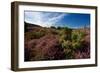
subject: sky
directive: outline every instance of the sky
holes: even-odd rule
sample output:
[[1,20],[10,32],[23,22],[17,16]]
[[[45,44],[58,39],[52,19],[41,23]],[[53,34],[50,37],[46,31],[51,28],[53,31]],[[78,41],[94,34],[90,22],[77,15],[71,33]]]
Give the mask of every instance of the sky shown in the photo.
[[34,24],[39,25],[43,27],[49,27],[53,26],[58,27],[58,26],[63,27],[75,28],[79,28],[86,27],[84,26],[90,27],[90,14],[86,14],[80,13],[82,14],[78,13],[70,13],[56,12],[46,12],[32,11],[24,11],[24,20],[25,22]]

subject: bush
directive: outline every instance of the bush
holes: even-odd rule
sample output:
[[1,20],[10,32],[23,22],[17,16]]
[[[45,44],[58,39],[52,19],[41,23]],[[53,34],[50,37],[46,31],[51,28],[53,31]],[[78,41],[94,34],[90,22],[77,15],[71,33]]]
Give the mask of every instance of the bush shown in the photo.
[[72,49],[73,47],[72,46],[72,42],[70,41],[63,41],[62,46],[62,47],[64,50],[65,55],[66,59],[70,59],[74,58],[73,54],[74,50]]
[[64,28],[60,30],[59,33],[59,40],[62,44],[63,41],[67,41],[67,40],[71,41],[71,33],[72,31],[71,30],[67,28]]
[[56,27],[55,26],[51,26],[51,28],[56,29]]
[[74,50],[79,49],[82,47],[82,43],[80,42],[74,42],[73,41],[72,46]]
[[82,46],[82,42],[80,41],[84,38],[85,34],[84,32],[77,31],[73,31],[72,34],[72,43],[73,49],[80,49]]
[[70,41],[63,41],[62,46],[62,48],[67,49],[71,49],[72,47],[71,48],[72,44]]
[[78,36],[78,34],[76,33],[72,33],[72,41],[77,42]]
[[85,33],[83,32],[77,31],[73,31],[72,34],[72,38],[71,36],[72,41],[77,42],[81,41],[84,37],[85,35]]
[[71,49],[65,49],[64,51],[66,59],[73,59],[74,57],[74,51]]
[[82,44],[81,40],[84,38],[85,34],[84,32],[80,32],[79,30],[75,31],[74,31],[67,29],[62,29],[60,33],[60,37],[59,40],[63,49],[64,49],[64,52],[67,59],[69,59],[74,58],[74,54],[75,50],[80,49],[82,48]]
[[46,34],[43,32],[26,32],[25,35],[25,37],[28,37],[25,39],[29,40],[34,39],[38,39]]
[[63,28],[58,26],[57,29],[59,30]]

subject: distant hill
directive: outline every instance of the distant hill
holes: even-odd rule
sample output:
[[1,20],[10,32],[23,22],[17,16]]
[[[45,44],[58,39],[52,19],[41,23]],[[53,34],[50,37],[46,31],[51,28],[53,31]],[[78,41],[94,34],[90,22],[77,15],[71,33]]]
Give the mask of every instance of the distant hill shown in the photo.
[[34,24],[29,23],[25,22],[24,21],[25,26],[30,27],[41,27],[41,26]]
[[35,28],[40,28],[42,27],[38,25],[25,22],[24,21],[24,26],[25,32],[31,31]]

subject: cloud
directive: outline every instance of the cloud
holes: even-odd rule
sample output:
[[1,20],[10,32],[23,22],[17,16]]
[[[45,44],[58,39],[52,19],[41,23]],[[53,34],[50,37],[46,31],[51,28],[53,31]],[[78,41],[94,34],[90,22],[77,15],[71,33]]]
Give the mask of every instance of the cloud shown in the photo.
[[37,12],[25,11],[25,21],[31,23],[39,25],[45,27],[49,27],[55,24],[63,19],[66,14],[60,13],[46,12]]

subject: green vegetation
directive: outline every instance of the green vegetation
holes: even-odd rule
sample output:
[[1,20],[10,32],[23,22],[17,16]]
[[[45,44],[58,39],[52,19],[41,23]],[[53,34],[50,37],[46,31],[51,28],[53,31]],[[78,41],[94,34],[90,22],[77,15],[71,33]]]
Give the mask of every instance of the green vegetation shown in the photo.
[[52,26],[51,27],[51,28],[56,29],[56,27]]
[[[39,39],[49,34],[50,35],[56,36],[57,38],[56,40],[60,42],[56,44],[60,45],[61,49],[63,49],[63,52],[65,56],[65,59],[74,59],[75,57],[75,51],[81,49],[82,49],[83,44],[82,41],[86,35],[85,31],[78,29],[71,29],[67,27],[56,27],[52,26],[49,28],[40,27],[36,27],[31,31],[29,31],[26,27],[28,26],[25,26],[25,41],[31,41],[29,40]],[[35,50],[31,51],[31,59],[29,60],[46,60],[50,58],[51,57],[54,59],[56,58],[53,56],[50,56],[44,55],[42,49],[37,48],[37,50],[33,51]],[[55,46],[55,48],[53,46],[50,45],[50,47],[49,49],[51,49],[51,47],[53,47],[55,49],[60,47]],[[51,44],[52,43],[46,42],[46,44],[44,44],[45,46],[47,44],[48,47],[50,43]],[[48,51],[47,49],[47,53],[51,53],[53,52],[48,52]],[[53,41],[53,37],[52,40],[50,41]],[[36,45],[35,43],[34,47]],[[50,38],[45,38],[48,39]],[[53,54],[48,54],[51,55]],[[43,44],[40,44],[42,45],[43,45]],[[40,48],[42,48],[41,46]]]
[[25,37],[27,37],[27,40],[36,39],[38,39],[45,35],[45,32],[41,31],[37,32],[32,32],[34,31],[30,32],[26,32],[25,34]]
[[80,31],[81,30],[77,31],[73,31],[72,34],[72,38],[71,36],[72,40],[72,43],[73,49],[78,49],[82,47],[82,42],[81,42],[84,37],[85,37],[85,33]]
[[62,28],[61,30],[60,28],[59,36],[60,34],[59,39],[59,41],[61,45],[64,50],[66,57],[66,58],[70,59],[75,57],[74,56],[73,53],[74,53],[76,49],[80,49],[82,46],[82,42],[81,42],[85,35],[85,32],[83,32],[79,30],[76,30],[72,31],[74,30],[67,28]]

